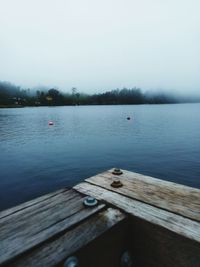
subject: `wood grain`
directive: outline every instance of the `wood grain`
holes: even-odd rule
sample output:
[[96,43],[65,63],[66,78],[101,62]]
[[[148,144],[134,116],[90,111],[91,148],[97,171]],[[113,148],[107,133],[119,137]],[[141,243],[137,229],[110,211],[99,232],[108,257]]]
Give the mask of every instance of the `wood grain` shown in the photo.
[[154,224],[165,228],[173,232],[190,239],[195,241],[200,242],[200,223],[176,214],[170,212],[141,202],[124,196],[119,194],[115,192],[112,192],[103,188],[87,183],[80,183],[73,188],[81,193],[90,195],[100,200],[104,201],[113,205],[132,215],[133,216],[137,217]]
[[71,254],[75,252],[89,243],[93,240],[100,236],[114,226],[126,218],[126,216],[118,210],[110,208],[106,210],[98,213],[89,218],[88,219],[62,235],[38,247],[27,253],[20,258],[12,262],[10,266],[15,267],[42,267],[46,266],[51,267],[55,266],[65,259]]
[[44,200],[48,200],[48,199],[60,194],[64,192],[70,189],[65,188],[64,189],[58,190],[52,193],[46,194],[42,196],[26,202],[11,208],[5,210],[0,212],[0,219],[4,217],[8,216],[17,212],[21,211],[34,205],[44,201]]
[[17,256],[62,232],[85,219],[103,208],[106,205],[100,204],[96,207],[87,210],[83,205],[83,196],[82,196],[73,190],[67,190],[55,195],[53,198],[48,198],[41,202],[40,200],[37,204],[32,205],[27,208],[11,214],[0,219],[0,238],[1,242],[0,257],[0,264],[1,264]]
[[[36,267],[49,266],[60,266],[69,255],[91,243],[114,226],[120,227],[121,223],[125,221],[128,223],[130,235],[128,242],[135,253],[135,266],[157,266],[185,266],[198,267],[200,251],[200,190],[193,188],[126,171],[120,176],[114,176],[111,170],[98,175],[94,176],[79,184],[72,189],[63,189],[30,201],[0,213],[0,265],[18,267],[32,266]],[[90,195],[100,200],[99,204],[92,208],[86,208],[83,204],[84,195]],[[114,188],[110,185],[115,178],[120,179],[123,184],[121,188]],[[108,256],[113,263],[119,262],[119,258],[111,260],[115,253],[111,251]],[[94,266],[95,260],[95,254],[90,261],[84,258],[83,262],[89,262]],[[129,214],[127,222],[125,213]],[[118,245],[119,252],[123,248]],[[108,205],[114,207],[108,209]]]
[[[195,220],[200,221],[200,190],[198,189],[161,180],[151,177],[123,170],[123,174],[119,176],[112,175],[112,169],[99,175],[94,176],[86,180],[87,182],[107,189],[111,191],[117,192],[123,195],[155,206],[164,209],[181,215]],[[119,179],[124,185],[118,189],[111,187],[111,183],[115,178]]]

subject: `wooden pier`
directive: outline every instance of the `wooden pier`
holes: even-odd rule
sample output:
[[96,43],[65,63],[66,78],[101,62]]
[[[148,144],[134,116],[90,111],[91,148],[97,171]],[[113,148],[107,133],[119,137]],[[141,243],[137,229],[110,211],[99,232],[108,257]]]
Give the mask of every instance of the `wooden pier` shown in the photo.
[[[70,266],[103,267],[160,267],[164,266],[177,267],[200,267],[200,190],[123,170],[121,174],[113,169],[87,179],[71,189],[64,189],[43,196],[10,209],[0,212],[0,266],[27,267],[41,267],[68,266],[66,262],[72,254],[78,260],[78,265]],[[87,196],[95,197],[98,201],[97,205],[89,207],[83,204]],[[123,258],[125,254],[129,256],[128,260]]]

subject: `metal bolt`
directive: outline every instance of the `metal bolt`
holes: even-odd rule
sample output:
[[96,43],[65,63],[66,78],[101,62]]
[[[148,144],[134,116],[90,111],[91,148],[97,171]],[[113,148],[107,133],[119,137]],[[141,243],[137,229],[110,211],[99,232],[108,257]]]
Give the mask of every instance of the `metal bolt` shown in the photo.
[[133,267],[133,264],[132,257],[129,251],[126,251],[122,254],[120,262],[120,267]]
[[83,204],[87,207],[93,207],[97,205],[98,203],[97,199],[94,198],[90,196],[89,196],[85,198],[83,202]]
[[116,175],[120,175],[124,173],[118,168],[115,168],[112,173],[112,174]]
[[120,180],[116,179],[111,183],[111,185],[112,187],[117,188],[124,186],[123,185]]
[[78,267],[78,261],[77,257],[73,256],[72,256],[68,258],[64,263],[63,267]]

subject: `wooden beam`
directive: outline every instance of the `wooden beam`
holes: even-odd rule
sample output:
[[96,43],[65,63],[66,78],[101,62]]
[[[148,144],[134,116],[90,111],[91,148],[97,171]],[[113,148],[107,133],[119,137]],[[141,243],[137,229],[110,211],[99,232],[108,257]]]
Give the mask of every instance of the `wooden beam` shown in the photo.
[[119,194],[117,192],[113,192],[97,186],[84,182],[86,183],[81,183],[75,186],[74,189],[84,194],[93,196],[98,199],[115,206],[126,212],[131,215],[142,219],[146,221],[154,224],[169,230],[180,235],[195,241],[200,242],[200,223],[176,214],[170,212],[141,202]]
[[[111,191],[116,192],[123,195],[146,203],[155,206],[172,212],[194,220],[200,221],[200,190],[198,189],[185,186],[147,176],[123,170],[123,174],[119,176],[113,175],[111,170],[85,180],[89,183],[102,187]],[[111,185],[112,181],[117,178],[123,183],[123,186],[119,188],[113,188]]]
[[55,196],[59,195],[59,194],[69,190],[70,189],[65,188],[64,189],[58,190],[52,193],[46,194],[42,196],[26,202],[11,208],[5,210],[0,212],[0,219],[2,218],[10,215],[23,210],[30,207],[35,205],[39,203],[54,197]]
[[47,242],[29,252],[28,252],[18,259],[17,259],[8,266],[17,267],[42,267],[46,266],[51,267],[56,266],[67,257],[71,254],[75,252],[89,243],[119,223],[125,220],[126,216],[118,210],[112,208],[108,208],[107,210],[99,212],[80,224],[70,230],[55,238],[50,240]]
[[131,216],[131,220],[129,220],[131,226],[131,230],[129,227],[129,237],[132,241],[132,249],[131,249],[134,262],[134,266],[157,267],[176,267],[200,267],[200,243],[192,241],[191,239],[188,239],[183,236],[168,230],[164,228],[135,217]]
[[0,238],[1,242],[0,257],[0,264],[1,264],[37,246],[43,242],[68,229],[104,208],[105,204],[100,204],[94,208],[88,209],[84,207],[83,202],[84,197],[73,190],[69,190],[65,191],[61,191],[59,194],[56,194],[52,197],[43,198],[43,201],[34,201],[34,205],[28,205],[25,209],[18,207],[18,212],[11,212],[9,216],[5,216],[0,219]]

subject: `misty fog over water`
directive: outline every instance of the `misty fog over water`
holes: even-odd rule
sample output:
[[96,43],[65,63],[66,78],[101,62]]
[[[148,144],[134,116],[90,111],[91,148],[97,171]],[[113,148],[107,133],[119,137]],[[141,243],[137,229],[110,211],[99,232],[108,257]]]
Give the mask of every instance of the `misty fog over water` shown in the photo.
[[81,92],[92,94],[105,92],[117,88],[131,88],[135,86],[141,88],[145,91],[156,89],[169,90],[178,93],[191,94],[200,92],[200,55],[199,51],[200,43],[199,27],[200,23],[200,18],[199,14],[200,6],[199,0],[170,0],[166,1],[150,0],[125,0],[103,0],[99,1],[91,0],[76,0],[72,1],[60,0],[55,1],[47,0],[36,0],[32,1],[22,0],[14,1],[9,0],[1,2],[0,17],[0,30],[1,34],[0,51],[0,80],[8,81],[26,88],[43,85],[51,88],[57,86],[62,92],[75,86]]
[[200,74],[200,36],[199,32],[200,18],[200,0],[170,0],[166,1],[156,0],[83,0],[41,0],[1,1],[0,16],[0,194],[0,209],[4,209],[51,191],[67,186],[71,186],[90,176],[113,167],[117,167],[200,188]]

